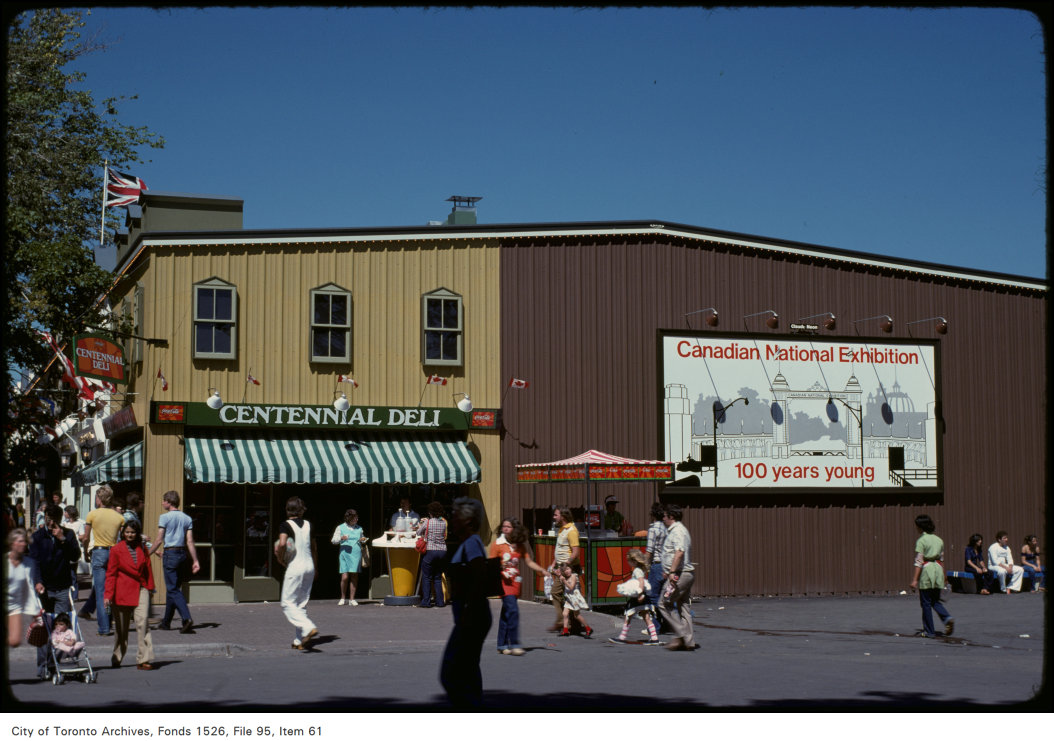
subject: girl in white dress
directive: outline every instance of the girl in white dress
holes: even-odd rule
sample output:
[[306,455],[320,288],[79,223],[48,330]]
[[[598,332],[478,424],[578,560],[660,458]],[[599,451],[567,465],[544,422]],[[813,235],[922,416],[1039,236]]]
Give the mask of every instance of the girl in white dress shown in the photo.
[[[317,560],[316,550],[311,537],[311,524],[303,518],[306,508],[299,497],[293,496],[286,503],[286,514],[290,518],[279,526],[279,538],[275,545],[275,556],[286,566],[281,595],[281,605],[285,618],[296,628],[292,649],[305,650],[318,634],[318,629],[308,616],[306,610],[315,573]],[[293,540],[295,551],[291,559],[286,562],[288,540]]]
[[581,610],[588,610],[588,605],[579,588],[580,579],[577,573],[573,571],[570,564],[564,564],[561,568],[561,577],[564,586],[565,602],[563,613],[563,627],[560,636],[570,636],[570,624],[573,620],[584,633],[586,638],[590,637],[593,631],[591,627],[587,625],[581,616]]

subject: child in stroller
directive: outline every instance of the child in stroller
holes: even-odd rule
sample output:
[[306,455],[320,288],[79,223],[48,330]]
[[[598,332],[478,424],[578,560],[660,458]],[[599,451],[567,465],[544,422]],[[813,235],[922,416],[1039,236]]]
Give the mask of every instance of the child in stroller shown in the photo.
[[85,645],[84,641],[78,639],[77,634],[72,630],[69,616],[65,613],[60,613],[55,616],[53,623],[54,627],[51,634],[51,641],[57,661],[74,660],[78,658]]
[[[65,613],[43,613],[44,625],[50,636],[47,645],[47,660],[44,672],[44,679],[51,679],[55,685],[64,683],[67,679],[76,678],[88,683],[95,683],[97,675],[92,667],[79,625],[79,620],[73,615]],[[71,592],[71,605],[73,599]]]

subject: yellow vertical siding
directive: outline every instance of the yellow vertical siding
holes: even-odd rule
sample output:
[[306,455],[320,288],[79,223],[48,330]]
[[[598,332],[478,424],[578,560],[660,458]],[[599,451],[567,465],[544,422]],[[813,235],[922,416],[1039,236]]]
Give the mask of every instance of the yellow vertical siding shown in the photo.
[[[150,398],[160,401],[204,401],[209,387],[216,387],[226,402],[327,404],[332,401],[337,372],[355,377],[360,387],[341,386],[354,405],[450,407],[456,390],[469,393],[476,408],[497,408],[501,402],[499,248],[483,239],[431,242],[390,240],[374,242],[289,243],[270,245],[240,244],[148,247],[147,263],[133,274],[144,287],[143,336],[168,339],[168,347],[146,346],[143,365],[133,369],[131,383],[137,421],[145,426],[147,523],[155,523],[160,513],[160,496],[171,487],[183,493],[183,449],[172,432],[182,427],[149,426]],[[192,359],[193,285],[211,278],[227,281],[237,288],[237,358],[233,360],[196,360]],[[421,295],[442,287],[462,296],[464,311],[464,364],[455,368],[421,366]],[[352,292],[351,364],[310,363],[310,290],[333,283]],[[475,493],[483,500],[489,518],[500,517],[500,445],[497,432],[472,432],[471,441],[480,455],[483,480]],[[449,377],[448,386],[424,386],[431,372]],[[170,383],[167,392],[154,383],[159,366]],[[250,370],[262,385],[246,387],[246,376]]]

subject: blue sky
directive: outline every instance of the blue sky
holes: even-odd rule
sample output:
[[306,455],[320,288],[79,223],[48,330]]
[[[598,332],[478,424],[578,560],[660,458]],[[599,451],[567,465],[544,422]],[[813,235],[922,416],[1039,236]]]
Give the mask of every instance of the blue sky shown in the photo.
[[[106,8],[92,11],[87,29],[112,46],[78,62],[98,100],[116,93],[139,95],[121,108],[123,121],[152,128],[166,138],[166,149],[147,152],[150,162],[131,169],[154,190],[228,195],[244,198],[246,229],[420,225],[447,217],[450,194],[480,196],[480,223],[659,220],[1031,277],[1046,277],[1045,77],[1041,25],[1027,12],[998,9],[586,9],[138,9]],[[112,247],[99,261],[112,268]]]

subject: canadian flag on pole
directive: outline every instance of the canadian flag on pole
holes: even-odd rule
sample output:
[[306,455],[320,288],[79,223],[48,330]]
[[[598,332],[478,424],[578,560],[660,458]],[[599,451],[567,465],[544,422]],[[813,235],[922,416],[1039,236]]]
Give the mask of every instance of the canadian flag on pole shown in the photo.
[[160,379],[163,392],[168,390],[168,384],[167,380],[163,374],[160,366],[157,372],[157,378]]
[[529,386],[529,382],[525,380],[515,378],[511,378],[509,384],[508,384],[510,388],[519,389],[525,389]]
[[337,382],[339,383],[343,382],[352,384],[353,388],[357,388],[359,385],[354,379],[348,376],[341,374],[337,374]]
[[100,384],[94,384],[84,377],[77,376],[73,363],[61,350],[51,333],[37,330],[43,339],[47,342],[55,354],[62,368],[62,379],[78,391],[78,397],[89,402],[94,400],[95,388]]
[[260,381],[259,381],[253,376],[251,374],[247,374],[247,382],[256,385],[261,385]]
[[427,385],[447,385],[447,378],[433,374],[428,379]]

